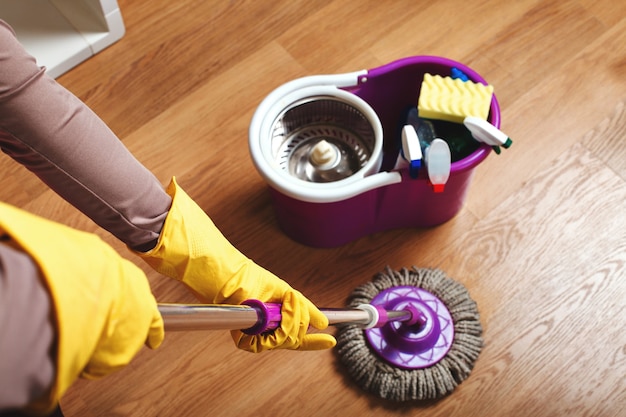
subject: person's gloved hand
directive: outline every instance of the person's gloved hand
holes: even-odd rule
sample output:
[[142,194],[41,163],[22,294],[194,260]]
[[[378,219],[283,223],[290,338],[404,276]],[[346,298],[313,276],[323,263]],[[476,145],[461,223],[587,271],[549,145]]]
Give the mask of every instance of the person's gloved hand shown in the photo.
[[233,340],[238,347],[248,351],[257,352],[277,348],[308,350],[317,350],[331,348],[336,344],[334,337],[328,334],[307,334],[308,325],[321,330],[328,326],[327,318],[314,304],[284,281],[259,266],[242,254],[228,242],[206,214],[180,187],[174,177],[167,190],[173,201],[156,247],[147,253],[135,252],[156,270],[165,275],[183,282],[205,303],[239,304],[248,299],[282,303],[282,319],[280,327],[271,333],[254,336],[246,335],[239,331],[232,331]]
[[54,308],[51,318],[57,330],[57,340],[55,364],[56,373],[53,387],[47,396],[32,406],[30,412],[50,412],[63,394],[78,377],[99,378],[126,366],[145,343],[152,348],[158,347],[164,338],[163,322],[144,272],[131,262],[120,257],[116,251],[95,235],[75,230],[28,213],[0,202],[0,233],[10,236],[9,244],[27,253],[39,267],[42,278],[49,291]]

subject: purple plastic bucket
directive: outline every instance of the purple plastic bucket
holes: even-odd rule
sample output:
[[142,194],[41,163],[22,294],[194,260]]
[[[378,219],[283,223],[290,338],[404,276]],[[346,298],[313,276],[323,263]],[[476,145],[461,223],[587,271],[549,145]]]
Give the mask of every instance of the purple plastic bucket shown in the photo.
[[[475,168],[491,153],[491,147],[481,143],[470,155],[452,163],[449,179],[443,192],[435,193],[429,182],[425,170],[421,169],[418,178],[411,178],[407,170],[400,170],[399,182],[383,185],[337,201],[323,202],[307,201],[290,195],[268,180],[277,221],[284,233],[296,241],[314,247],[335,247],[377,232],[399,228],[425,228],[438,225],[452,219],[462,208]],[[382,162],[381,171],[391,171],[398,154],[397,133],[402,114],[408,106],[417,104],[424,73],[450,76],[452,68],[457,68],[475,82],[487,84],[481,76],[470,68],[458,62],[446,58],[431,56],[415,56],[402,59],[371,70],[356,73],[356,82],[352,85],[338,85],[341,89],[355,95],[369,104],[379,118],[383,130]],[[496,127],[500,127],[500,110],[495,94],[492,99],[488,120]],[[257,126],[251,126],[251,142],[255,130]],[[267,168],[254,161],[260,171]],[[258,113],[255,118],[263,118]]]

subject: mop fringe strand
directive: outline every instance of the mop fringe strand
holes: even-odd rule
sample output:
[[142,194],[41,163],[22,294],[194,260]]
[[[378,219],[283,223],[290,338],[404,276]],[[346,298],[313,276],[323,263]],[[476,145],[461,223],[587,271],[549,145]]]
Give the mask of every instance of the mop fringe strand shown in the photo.
[[364,390],[387,400],[401,402],[439,399],[449,394],[463,381],[469,376],[483,346],[482,329],[476,304],[465,287],[437,269],[413,268],[396,271],[387,266],[384,272],[378,273],[373,280],[356,288],[350,295],[349,306],[354,307],[363,304],[368,304],[381,292],[391,288],[406,286],[421,288],[438,298],[447,308],[452,318],[454,329],[454,338],[448,351],[436,364],[420,369],[402,369],[388,362],[372,349],[362,328],[352,324],[339,326],[337,334],[337,352],[340,361],[357,384]]

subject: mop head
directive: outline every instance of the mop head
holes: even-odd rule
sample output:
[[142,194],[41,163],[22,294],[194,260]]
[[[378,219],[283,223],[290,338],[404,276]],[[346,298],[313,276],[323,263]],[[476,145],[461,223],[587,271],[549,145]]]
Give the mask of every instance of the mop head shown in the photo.
[[[375,276],[373,281],[360,286],[352,292],[349,303],[350,307],[379,302],[377,296],[390,291],[410,289],[413,293],[426,294],[424,305],[434,306],[434,310],[428,307],[421,307],[431,313],[435,310],[448,310],[443,314],[435,313],[434,317],[442,316],[441,327],[437,332],[440,337],[436,342],[432,342],[432,349],[418,348],[416,352],[407,352],[404,344],[399,348],[405,352],[389,355],[395,348],[391,339],[407,330],[401,322],[385,324],[381,329],[365,329],[353,324],[340,326],[337,333],[337,351],[340,361],[357,384],[363,389],[384,399],[398,402],[439,399],[451,393],[470,373],[483,345],[482,330],[476,304],[470,297],[466,288],[437,269],[405,269],[396,272],[388,267],[385,271]],[[419,332],[408,329],[410,337],[422,337]],[[413,349],[416,345],[410,345],[408,349]],[[446,340],[446,334],[453,335]]]

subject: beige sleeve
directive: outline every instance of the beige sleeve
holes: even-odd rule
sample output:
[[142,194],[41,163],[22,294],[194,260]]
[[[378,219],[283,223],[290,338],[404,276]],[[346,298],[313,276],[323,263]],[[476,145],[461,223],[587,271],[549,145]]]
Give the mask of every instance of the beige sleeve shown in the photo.
[[48,293],[40,279],[38,269],[29,256],[12,248],[4,243],[0,243],[0,412],[13,408],[21,408],[35,400],[46,392],[52,385],[54,373],[51,351],[54,345],[54,328],[50,319],[51,303]]
[[30,170],[65,199],[132,248],[145,251],[155,244],[171,202],[159,181],[129,151],[101,119],[82,102],[38,67],[34,58],[28,54],[17,40],[10,27],[0,20],[0,149]]
[[[0,147],[2,151],[31,171],[66,200],[129,246],[140,251],[148,250],[155,244],[172,201],[153,174],[136,160],[103,121],[82,102],[38,67],[34,58],[25,51],[8,25],[0,20]],[[50,350],[54,345],[54,331],[50,319],[50,300],[46,289],[40,279],[37,267],[28,256],[11,248],[0,239],[0,414],[10,408],[24,406],[50,387],[54,373]]]

